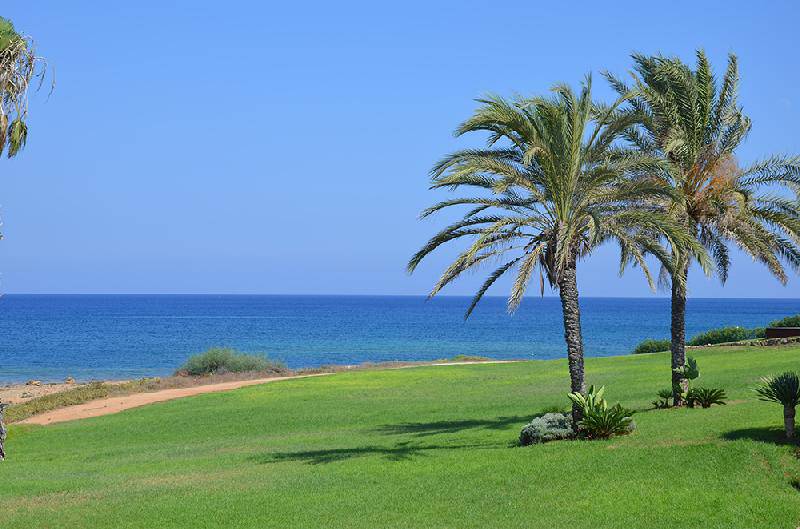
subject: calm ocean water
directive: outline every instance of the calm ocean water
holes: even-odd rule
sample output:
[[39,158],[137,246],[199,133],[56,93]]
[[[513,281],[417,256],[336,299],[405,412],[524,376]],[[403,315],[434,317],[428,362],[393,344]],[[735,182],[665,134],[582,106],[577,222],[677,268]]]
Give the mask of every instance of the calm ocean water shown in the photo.
[[[461,354],[490,356],[496,358],[556,358],[565,354],[558,298],[528,298],[514,316],[506,315],[504,298],[487,298],[467,322],[461,318],[470,298],[444,297],[425,302],[424,297],[358,296],[99,295],[7,295],[0,298],[0,381],[6,382],[30,379],[59,380],[69,375],[80,379],[133,377],[170,374],[189,355],[212,346],[229,346],[247,352],[264,352],[292,367],[359,363],[364,361],[429,360]],[[669,299],[655,298],[586,298],[581,301],[586,354],[593,356],[627,354],[641,339],[669,337]],[[688,304],[687,334],[725,325],[761,326],[787,314],[800,313],[800,299],[767,300],[751,299],[691,299]]]

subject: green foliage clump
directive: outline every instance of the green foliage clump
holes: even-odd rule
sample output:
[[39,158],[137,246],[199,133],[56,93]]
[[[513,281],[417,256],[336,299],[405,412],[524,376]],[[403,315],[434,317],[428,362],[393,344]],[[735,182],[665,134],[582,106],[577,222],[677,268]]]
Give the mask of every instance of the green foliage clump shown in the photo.
[[800,314],[798,314],[793,316],[789,316],[779,320],[776,320],[770,323],[770,327],[800,327]]
[[279,372],[283,370],[283,365],[269,360],[265,356],[241,353],[229,348],[212,348],[204,352],[191,356],[179,369],[178,373],[196,376],[215,374],[222,374],[228,372],[237,373],[257,371],[268,371]]
[[703,408],[708,408],[715,404],[720,405],[724,405],[726,404],[725,400],[727,397],[724,390],[719,388],[712,388],[696,387],[690,389],[687,394],[686,399],[687,404],[691,409],[699,405]]
[[72,405],[81,404],[93,400],[107,397],[110,392],[110,387],[104,383],[98,382],[93,382],[89,384],[65,391],[42,396],[23,403],[12,405],[6,412],[6,420],[10,423],[20,421],[37,414],[63,407]]
[[687,345],[697,346],[710,345],[722,343],[734,342],[756,338],[755,331],[738,326],[734,326],[714,329],[697,335],[690,340]]
[[662,389],[657,393],[659,400],[653,401],[652,403],[656,409],[665,409],[671,407],[671,400],[673,397],[673,389]]
[[572,419],[569,413],[546,413],[540,417],[536,417],[527,425],[521,430],[519,441],[522,446],[547,442],[550,441],[571,438],[574,434],[572,426]]
[[671,346],[671,341],[667,339],[660,340],[656,339],[647,339],[638,344],[636,348],[634,349],[633,354],[641,354],[663,352],[669,351]]
[[21,38],[16,31],[11,21],[0,16],[0,51],[4,50],[11,44]]
[[580,435],[590,439],[605,439],[617,435],[623,435],[631,432],[636,428],[632,418],[633,411],[625,408],[618,404],[609,407],[603,396],[604,392],[604,386],[595,391],[594,385],[590,387],[586,395],[578,393],[571,393],[567,396],[581,409],[582,419],[578,424]]

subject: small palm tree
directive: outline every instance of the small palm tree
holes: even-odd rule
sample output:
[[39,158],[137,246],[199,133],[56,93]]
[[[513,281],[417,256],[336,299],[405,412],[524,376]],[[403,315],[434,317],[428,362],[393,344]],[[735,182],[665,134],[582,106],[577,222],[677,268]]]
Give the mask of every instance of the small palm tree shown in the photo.
[[760,396],[760,400],[775,402],[783,405],[784,409],[784,425],[787,438],[792,439],[795,433],[795,423],[796,407],[800,402],[800,379],[797,373],[793,372],[786,372],[777,376],[773,377],[762,378],[761,384],[755,388],[756,393]]
[[[610,74],[605,74],[617,92],[630,96],[620,119],[629,119],[635,125],[623,133],[642,153],[661,158],[667,163],[649,177],[671,187],[676,192],[661,206],[695,238],[701,241],[714,258],[720,279],[725,283],[730,265],[729,242],[734,244],[765,265],[784,284],[788,279],[784,263],[797,270],[800,265],[800,202],[775,190],[800,191],[800,157],[773,157],[745,168],[739,166],[734,154],[752,127],[737,101],[738,71],[736,56],[731,55],[721,85],[717,86],[710,64],[704,52],[698,50],[696,69],[692,69],[676,58],[633,55],[635,66],[633,87]],[[692,256],[684,248],[671,245],[671,328],[672,380],[675,391],[674,405],[680,406],[689,383],[680,373],[686,361],[685,344],[686,283]]]
[[[471,205],[463,218],[439,232],[412,257],[407,267],[412,273],[422,260],[441,245],[457,239],[472,239],[470,246],[447,268],[430,293],[432,297],[463,273],[493,261],[498,265],[477,292],[465,314],[469,316],[487,290],[503,275],[515,269],[516,275],[508,301],[508,312],[516,311],[531,279],[538,273],[541,293],[547,283],[558,290],[561,301],[572,393],[585,393],[583,349],[576,273],[578,261],[603,242],[613,240],[620,244],[623,262],[639,264],[652,284],[643,253],[662,251],[652,233],[662,234],[677,244],[704,252],[671,218],[645,205],[651,198],[671,192],[658,182],[626,179],[627,174],[651,170],[652,158],[621,149],[614,142],[628,123],[613,120],[617,105],[607,108],[591,101],[591,77],[577,96],[568,86],[558,85],[553,90],[555,96],[509,101],[499,97],[482,98],[477,112],[456,130],[456,136],[478,131],[489,133],[488,148],[459,151],[444,158],[432,170],[432,188],[472,188],[476,194],[439,203],[421,213],[423,217],[452,206]],[[574,425],[580,420],[578,408],[573,406]]]

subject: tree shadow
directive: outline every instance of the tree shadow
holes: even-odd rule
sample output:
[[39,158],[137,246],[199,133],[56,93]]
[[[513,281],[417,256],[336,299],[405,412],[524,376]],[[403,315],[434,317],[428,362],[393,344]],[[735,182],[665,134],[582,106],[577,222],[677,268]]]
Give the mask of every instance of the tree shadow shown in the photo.
[[252,456],[247,459],[258,464],[266,464],[290,461],[305,462],[313,465],[330,463],[347,460],[354,458],[376,455],[381,456],[390,461],[404,461],[409,460],[416,456],[425,456],[424,452],[432,450],[448,450],[486,448],[497,448],[501,446],[496,444],[429,445],[413,445],[409,442],[403,442],[390,447],[382,446],[367,446],[348,448],[343,448],[277,453],[265,453]]
[[443,421],[391,424],[379,427],[375,431],[389,435],[401,435],[408,434],[421,437],[443,434],[449,434],[472,429],[481,429],[502,430],[513,424],[525,425],[533,418],[544,415],[540,414],[521,416],[503,416],[492,419],[475,419]]
[[795,446],[799,445],[798,439],[787,439],[785,435],[785,430],[780,427],[770,427],[768,428],[748,428],[730,431],[723,434],[722,438],[728,440],[736,440],[745,439],[774,444],[778,445]]

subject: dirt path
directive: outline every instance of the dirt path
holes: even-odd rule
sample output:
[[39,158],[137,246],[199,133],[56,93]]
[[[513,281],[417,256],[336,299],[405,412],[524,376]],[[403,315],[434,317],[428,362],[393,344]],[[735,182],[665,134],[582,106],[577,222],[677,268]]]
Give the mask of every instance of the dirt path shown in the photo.
[[183,388],[168,389],[153,392],[139,393],[91,401],[86,403],[57,409],[30,417],[15,424],[30,424],[45,425],[117,413],[125,410],[159,402],[202,394],[232,390],[244,387],[277,381],[325,375],[328,373],[305,375],[286,377],[275,377],[219,383]]

